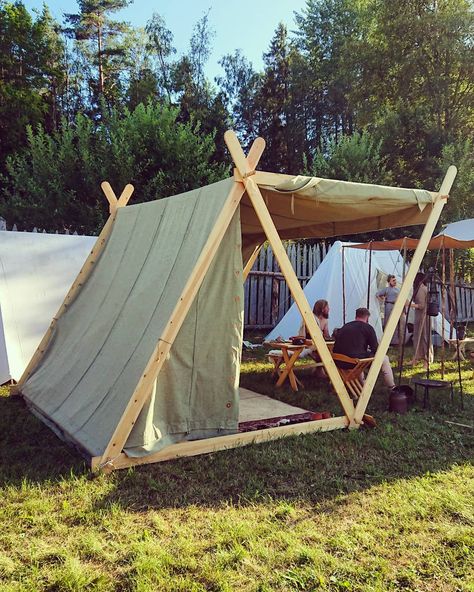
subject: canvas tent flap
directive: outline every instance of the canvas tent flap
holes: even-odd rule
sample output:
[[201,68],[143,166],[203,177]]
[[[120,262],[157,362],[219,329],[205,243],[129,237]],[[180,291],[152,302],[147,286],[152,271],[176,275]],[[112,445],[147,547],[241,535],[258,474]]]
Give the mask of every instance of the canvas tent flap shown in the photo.
[[391,250],[401,250],[405,249],[410,250],[415,250],[418,244],[418,239],[403,237],[405,238],[382,241],[373,241],[366,243],[348,245],[352,248],[359,249],[376,251]]
[[125,452],[130,456],[141,456],[158,451],[170,444],[186,440],[193,440],[237,432],[239,407],[238,390],[243,323],[243,294],[240,221],[238,210],[226,233],[210,268],[171,349],[169,357],[159,375],[153,395],[143,409],[127,441]]
[[[229,179],[182,195],[119,209],[113,230],[92,274],[68,310],[58,321],[52,342],[40,364],[23,386],[22,393],[35,409],[54,422],[65,435],[73,440],[92,457],[103,453],[171,315],[231,189],[233,180]],[[223,301],[220,306],[232,316],[229,303]],[[187,358],[184,362],[191,367],[194,360]],[[226,410],[225,421],[229,418]]]
[[0,384],[12,379],[19,380],[27,364],[39,344],[53,317],[96,241],[96,237],[7,231],[0,231]]

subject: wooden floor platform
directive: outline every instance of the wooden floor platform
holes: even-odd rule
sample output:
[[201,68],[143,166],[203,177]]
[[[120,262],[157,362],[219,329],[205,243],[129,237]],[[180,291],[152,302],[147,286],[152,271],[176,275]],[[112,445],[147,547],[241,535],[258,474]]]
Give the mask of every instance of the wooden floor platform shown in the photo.
[[267,419],[276,417],[296,415],[307,412],[307,410],[294,406],[290,405],[244,388],[240,387],[239,390],[240,397],[239,416],[239,423],[263,419]]

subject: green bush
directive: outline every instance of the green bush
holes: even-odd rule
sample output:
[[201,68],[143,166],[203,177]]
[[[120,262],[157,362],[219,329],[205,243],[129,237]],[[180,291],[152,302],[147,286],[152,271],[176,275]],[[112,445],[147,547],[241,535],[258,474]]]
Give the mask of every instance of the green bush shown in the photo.
[[177,122],[178,111],[168,106],[139,104],[134,111],[113,111],[96,122],[79,113],[72,124],[63,122],[61,130],[49,136],[40,125],[36,130],[28,129],[28,148],[7,159],[7,174],[2,181],[3,198],[0,204],[0,213],[10,225],[15,223],[21,228],[30,229],[34,227],[51,231],[76,230],[80,233],[95,233],[102,226],[107,215],[107,203],[100,189],[100,182],[108,180],[118,196],[127,182],[136,186],[132,201],[141,202],[177,194],[219,180],[226,175],[226,166],[211,162],[215,147],[213,136],[200,134],[199,124]]

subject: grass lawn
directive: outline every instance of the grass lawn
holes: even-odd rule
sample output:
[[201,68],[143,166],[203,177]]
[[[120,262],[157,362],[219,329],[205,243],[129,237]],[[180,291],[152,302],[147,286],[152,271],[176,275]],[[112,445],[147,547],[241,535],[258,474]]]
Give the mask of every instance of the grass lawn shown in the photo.
[[[377,428],[314,434],[154,465],[91,479],[80,457],[26,410],[22,401],[8,396],[8,388],[1,389],[0,404],[0,591],[24,591],[262,591],[474,591],[474,429],[446,424],[446,420],[474,426],[474,383],[472,366],[463,363],[464,410],[450,404],[448,393],[433,391],[430,410],[416,408],[403,416],[388,414],[386,389],[379,385],[367,409],[377,420]],[[299,370],[308,389],[295,394],[287,387],[276,393],[263,351],[244,353],[241,385],[309,409],[341,413],[334,394],[304,368]],[[447,378],[456,378],[456,364],[449,362]],[[405,382],[415,373],[406,373]]]

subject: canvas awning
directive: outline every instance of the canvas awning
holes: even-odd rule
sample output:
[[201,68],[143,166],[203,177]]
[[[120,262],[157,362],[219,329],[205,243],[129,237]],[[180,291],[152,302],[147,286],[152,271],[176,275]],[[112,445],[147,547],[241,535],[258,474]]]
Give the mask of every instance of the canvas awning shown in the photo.
[[[311,177],[293,176],[261,172],[256,172],[255,177],[281,239],[310,238],[321,238],[425,223],[428,217],[436,194],[425,190],[399,188],[357,183]],[[241,203],[242,234],[246,243],[257,243],[265,239],[263,231],[248,196],[244,196]]]
[[434,249],[443,247],[448,248],[465,249],[474,247],[474,219],[467,219],[461,221],[455,222],[447,225],[444,230],[432,239],[429,244],[429,249]]
[[[433,250],[442,248],[459,249],[474,248],[474,219],[467,219],[456,222],[447,225],[442,232],[431,239],[428,246],[428,250]],[[351,245],[351,248],[379,250],[390,250],[394,249],[403,250],[415,250],[418,244],[418,239],[403,237],[403,238],[386,241],[374,241]]]

